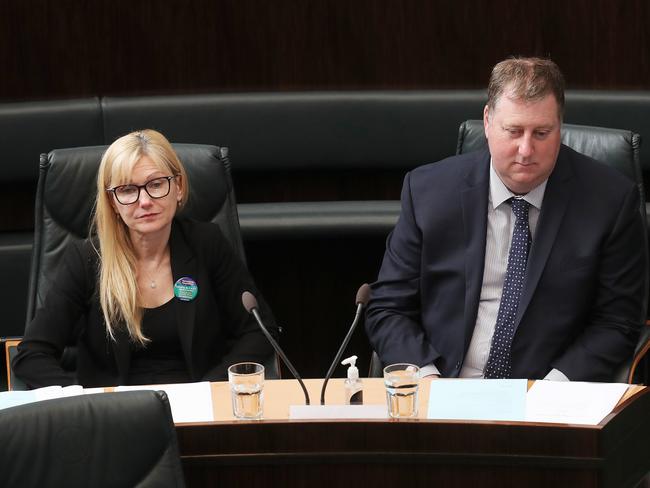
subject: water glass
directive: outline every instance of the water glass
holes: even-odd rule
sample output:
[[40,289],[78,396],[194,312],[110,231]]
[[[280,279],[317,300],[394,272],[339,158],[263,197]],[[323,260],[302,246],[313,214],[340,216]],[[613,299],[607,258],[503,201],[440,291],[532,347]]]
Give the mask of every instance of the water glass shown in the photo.
[[420,370],[418,366],[406,363],[388,365],[384,369],[384,378],[389,416],[393,418],[407,418],[416,417],[418,413],[418,395]]
[[260,364],[251,362],[244,362],[231,365],[228,369],[228,375],[232,402],[233,414],[236,418],[243,419],[259,419],[262,417],[263,407],[264,366]]

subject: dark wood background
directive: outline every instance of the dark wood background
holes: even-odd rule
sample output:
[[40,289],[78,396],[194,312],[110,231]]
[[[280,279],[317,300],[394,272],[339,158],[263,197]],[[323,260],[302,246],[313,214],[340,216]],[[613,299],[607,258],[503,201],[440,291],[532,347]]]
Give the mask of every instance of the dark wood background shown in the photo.
[[[372,89],[484,88],[492,64],[512,54],[550,56],[562,67],[570,89],[650,89],[650,3],[646,0],[548,0],[540,3],[517,0],[141,0],[1,0],[0,5],[0,102],[110,95],[135,95],[213,92]],[[383,254],[384,236],[372,238],[246,242],[250,266],[285,332],[283,341],[304,376],[322,376],[352,318],[356,288],[361,282],[374,280]],[[269,188],[253,175],[236,183],[239,201],[284,200],[287,193],[277,186]],[[348,352],[359,354],[362,368],[368,364],[369,350],[364,333],[359,329]],[[368,198],[374,181],[369,174],[359,182],[357,198]],[[398,174],[385,196],[397,196],[402,179]]]
[[0,57],[2,61],[1,100],[111,95],[229,91],[344,89],[476,88],[484,86],[493,63],[512,54],[551,56],[564,69],[570,88],[650,88],[650,59],[648,55],[650,4],[647,0],[548,0],[540,3],[514,0],[152,0],[3,0],[0,4]]

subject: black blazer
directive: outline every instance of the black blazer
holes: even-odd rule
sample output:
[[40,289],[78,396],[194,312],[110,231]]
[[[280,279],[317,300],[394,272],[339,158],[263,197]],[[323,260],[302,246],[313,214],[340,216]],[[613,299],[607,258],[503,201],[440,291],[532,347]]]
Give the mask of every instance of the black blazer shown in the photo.
[[[198,285],[198,295],[191,301],[174,300],[180,339],[189,375],[192,380],[221,380],[227,378],[227,367],[235,362],[248,361],[263,362],[273,351],[251,316],[242,308],[241,293],[247,289],[260,297],[246,267],[232,250],[227,240],[215,224],[174,220],[170,237],[171,264],[174,283],[181,277],[191,277]],[[123,328],[117,332],[115,341],[108,338],[97,292],[98,256],[90,241],[86,240],[70,246],[64,257],[63,263],[42,307],[28,327],[13,364],[15,374],[33,388],[56,384],[65,385],[75,382],[60,366],[59,360],[63,350],[78,335],[77,382],[85,387],[127,384],[131,352],[131,344],[127,333]],[[275,326],[266,304],[260,299],[261,314],[274,332]]]
[[[554,171],[549,178],[529,258],[512,347],[512,374],[514,378],[542,378],[555,367],[573,380],[610,380],[617,366],[632,355],[644,317],[646,254],[638,191],[634,183],[615,170],[562,145]],[[411,362],[420,365],[434,363],[445,377],[458,377],[474,330],[483,278],[486,238],[490,155],[488,150],[461,155],[418,168],[405,177],[400,218],[387,243],[387,248],[377,282],[373,284],[367,315],[366,327],[372,345],[384,363]]]

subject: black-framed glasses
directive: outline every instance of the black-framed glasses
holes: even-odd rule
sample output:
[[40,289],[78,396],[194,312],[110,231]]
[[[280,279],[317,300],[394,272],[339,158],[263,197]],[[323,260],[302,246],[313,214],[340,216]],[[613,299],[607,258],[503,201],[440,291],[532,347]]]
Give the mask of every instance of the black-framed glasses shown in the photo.
[[178,175],[153,178],[142,185],[129,184],[125,185],[121,185],[106,189],[107,192],[113,193],[119,204],[128,205],[136,203],[139,198],[141,189],[144,189],[151,199],[159,199],[167,196],[170,191],[170,182]]

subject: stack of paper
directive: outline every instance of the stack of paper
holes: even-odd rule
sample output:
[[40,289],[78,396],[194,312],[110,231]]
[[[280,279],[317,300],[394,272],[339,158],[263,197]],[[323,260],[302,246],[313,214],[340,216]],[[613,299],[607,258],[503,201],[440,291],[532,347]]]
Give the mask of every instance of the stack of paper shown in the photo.
[[608,383],[536,381],[529,391],[527,397],[526,421],[535,422],[543,422],[564,423],[588,425],[597,425],[611,412],[628,388],[628,384]]

